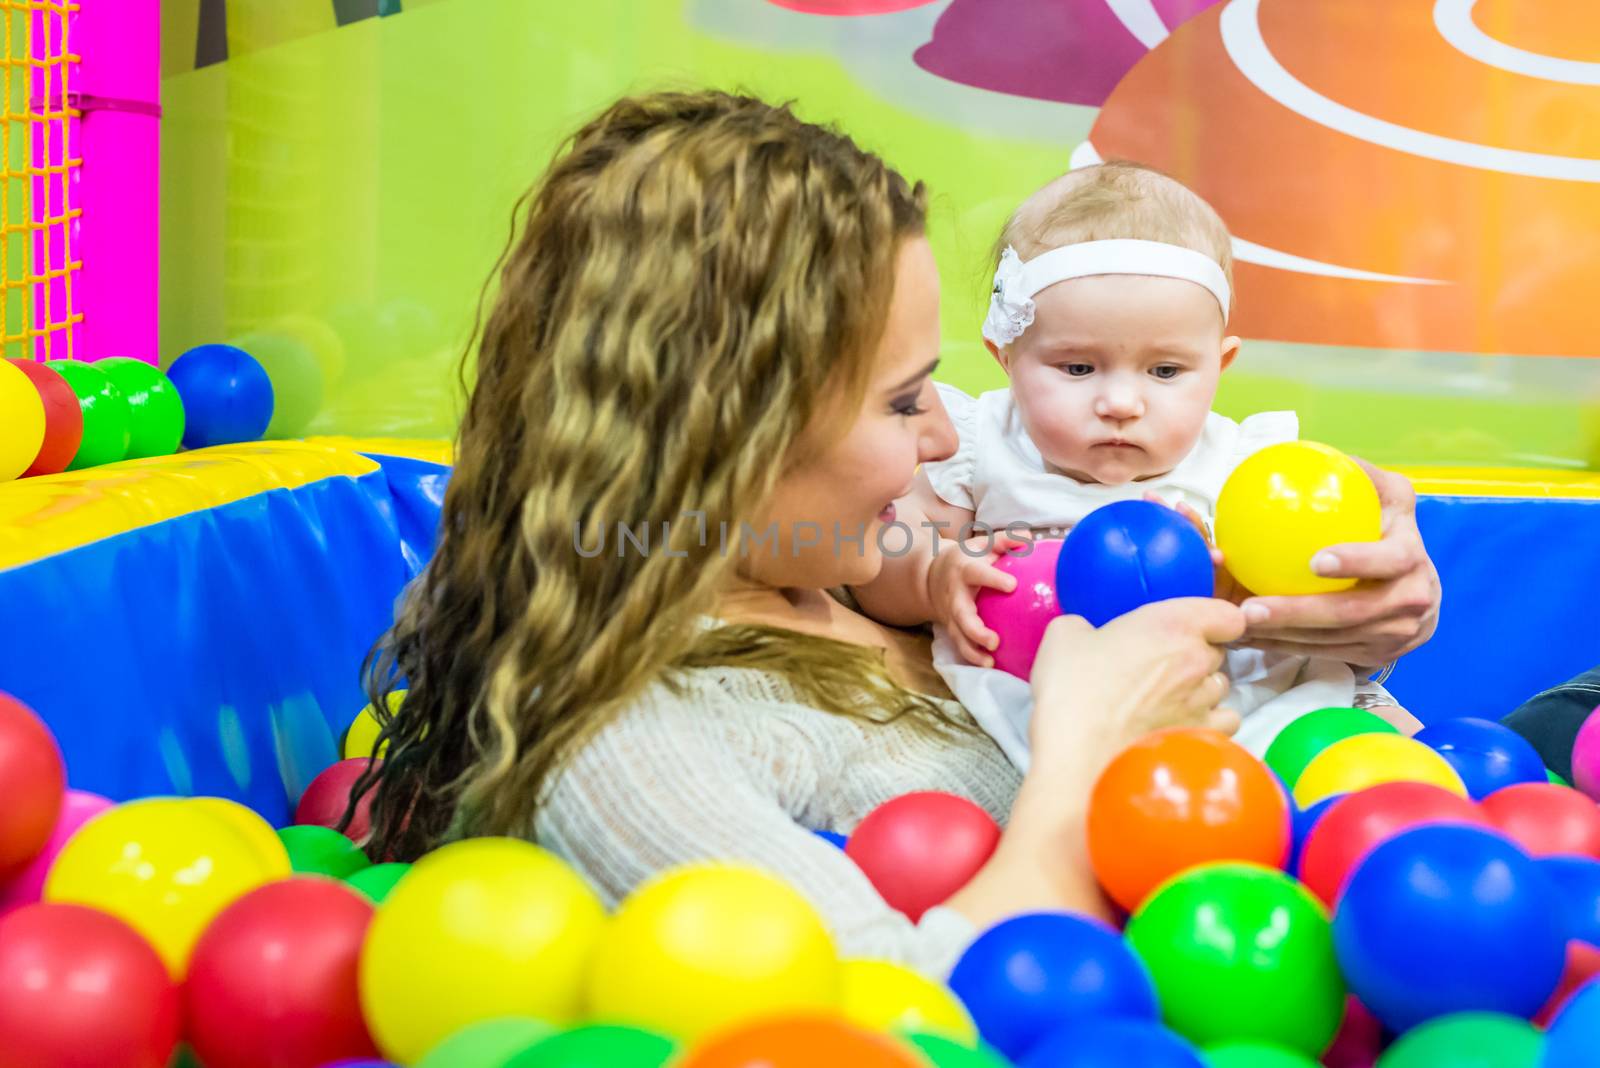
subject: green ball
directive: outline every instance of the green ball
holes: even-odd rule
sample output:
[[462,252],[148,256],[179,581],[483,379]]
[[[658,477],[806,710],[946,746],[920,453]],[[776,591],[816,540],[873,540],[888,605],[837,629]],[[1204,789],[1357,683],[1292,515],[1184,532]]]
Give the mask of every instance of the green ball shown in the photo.
[[555,1029],[543,1021],[525,1017],[504,1017],[476,1023],[456,1032],[431,1049],[417,1064],[416,1068],[501,1068],[509,1058],[550,1036]]
[[579,1027],[551,1036],[522,1051],[505,1062],[502,1068],[660,1068],[678,1052],[678,1045],[667,1037],[648,1031],[620,1025],[591,1025]]
[[83,435],[79,448],[65,470],[79,470],[119,461],[126,457],[131,439],[131,414],[126,397],[108,374],[95,365],[75,360],[53,360],[44,365],[62,375],[77,397],[83,416]]
[[1307,765],[1320,753],[1335,742],[1354,736],[1371,733],[1399,733],[1394,726],[1371,712],[1354,708],[1328,707],[1309,713],[1293,721],[1276,736],[1264,755],[1264,762],[1277,773],[1291,791]]
[[1377,1061],[1377,1068],[1536,1068],[1543,1056],[1543,1038],[1526,1020],[1495,1013],[1459,1013],[1433,1019],[1414,1028],[1399,1038]]
[[1252,864],[1220,863],[1194,867],[1158,888],[1133,916],[1126,929],[1126,939],[1150,972],[1167,1025],[1202,1047],[1242,1041],[1275,1044],[1318,1056],[1340,1027],[1347,993],[1336,961],[1328,915],[1321,904],[1305,887],[1280,871]]
[[343,880],[369,866],[370,862],[362,850],[342,834],[329,828],[311,825],[282,827],[277,833],[288,853],[292,870],[299,874],[320,874]]
[[1546,770],[1547,780],[1551,783],[1562,786],[1570,787],[1571,784],[1555,771],[1547,768]]
[[145,361],[124,357],[99,360],[95,366],[105,372],[123,393],[130,409],[130,439],[126,459],[171,455],[179,449],[185,427],[185,414],[181,398],[168,377],[157,367]]
[[1317,1062],[1302,1054],[1280,1046],[1255,1043],[1228,1043],[1207,1048],[1202,1052],[1208,1068],[1319,1068]]
[[1009,1063],[997,1053],[985,1045],[975,1049],[961,1044],[947,1037],[933,1034],[911,1032],[903,1036],[908,1042],[917,1047],[932,1064],[934,1068],[1009,1068]]
[[395,885],[410,869],[411,865],[406,863],[383,863],[361,869],[346,879],[348,884],[371,900],[375,904],[381,904],[389,896]]

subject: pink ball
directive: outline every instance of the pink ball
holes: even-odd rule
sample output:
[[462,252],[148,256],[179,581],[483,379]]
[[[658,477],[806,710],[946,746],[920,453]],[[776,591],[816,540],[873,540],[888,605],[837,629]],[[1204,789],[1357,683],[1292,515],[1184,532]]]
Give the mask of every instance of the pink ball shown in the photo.
[[980,590],[975,601],[980,619],[999,636],[999,644],[993,655],[996,667],[1025,680],[1029,679],[1038,648],[1048,624],[1062,613],[1056,594],[1055,583],[1057,560],[1064,542],[1060,539],[1042,539],[1034,542],[1031,551],[1011,553],[999,559],[994,566],[1017,577],[1017,587],[1009,594],[989,589]]
[[0,916],[17,908],[40,901],[44,884],[51,866],[68,839],[89,819],[114,805],[109,799],[90,792],[70,789],[65,792],[57,821],[43,850],[13,878],[0,886]]
[[1587,718],[1577,734],[1572,754],[1572,776],[1574,785],[1591,799],[1600,800],[1600,708],[1596,708]]

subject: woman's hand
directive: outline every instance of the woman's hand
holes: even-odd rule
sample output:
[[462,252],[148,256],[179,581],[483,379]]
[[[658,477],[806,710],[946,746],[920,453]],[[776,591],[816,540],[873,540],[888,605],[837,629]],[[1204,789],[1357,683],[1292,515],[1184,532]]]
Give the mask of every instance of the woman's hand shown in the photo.
[[1332,546],[1315,556],[1311,566],[1318,575],[1359,579],[1358,585],[1346,591],[1306,596],[1248,598],[1241,604],[1249,626],[1244,638],[1253,648],[1340,660],[1360,668],[1375,669],[1426,643],[1437,627],[1442,592],[1438,574],[1424,547],[1415,518],[1415,493],[1408,479],[1357,459],[1378,490],[1382,513],[1382,536],[1380,541]]

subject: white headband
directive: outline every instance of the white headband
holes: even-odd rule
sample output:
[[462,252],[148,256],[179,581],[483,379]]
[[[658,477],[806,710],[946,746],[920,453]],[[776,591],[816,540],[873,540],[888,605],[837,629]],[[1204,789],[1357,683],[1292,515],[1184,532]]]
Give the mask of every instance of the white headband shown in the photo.
[[1207,255],[1181,246],[1145,240],[1117,239],[1085,242],[1054,248],[1024,263],[1012,247],[1006,247],[995,273],[993,292],[982,335],[1000,347],[1018,338],[1034,320],[1034,296],[1052,284],[1076,278],[1105,275],[1138,275],[1176,278],[1202,286],[1216,298],[1226,324],[1230,303],[1230,290],[1223,269]]

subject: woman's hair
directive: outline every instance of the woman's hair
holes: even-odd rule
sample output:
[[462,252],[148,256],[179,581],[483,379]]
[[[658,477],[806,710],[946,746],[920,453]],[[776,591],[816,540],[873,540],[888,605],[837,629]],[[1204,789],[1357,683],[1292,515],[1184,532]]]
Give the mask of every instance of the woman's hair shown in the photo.
[[[935,704],[890,682],[876,651],[754,626],[701,627],[739,561],[719,546],[718,527],[756,520],[797,444],[839,432],[861,409],[891,294],[899,245],[924,227],[925,193],[844,135],[749,97],[701,91],[623,98],[577,132],[518,205],[493,304],[476,337],[476,381],[460,428],[437,551],[368,662],[368,694],[384,723],[387,758],[352,791],[359,798],[375,780],[373,855],[410,859],[449,836],[532,832],[534,811],[562,761],[653,681],[672,685],[682,670],[717,665],[775,670],[815,706],[845,715],[938,717]],[[618,523],[648,540],[648,552],[618,538]],[[386,694],[407,686],[398,715],[386,716]]]

